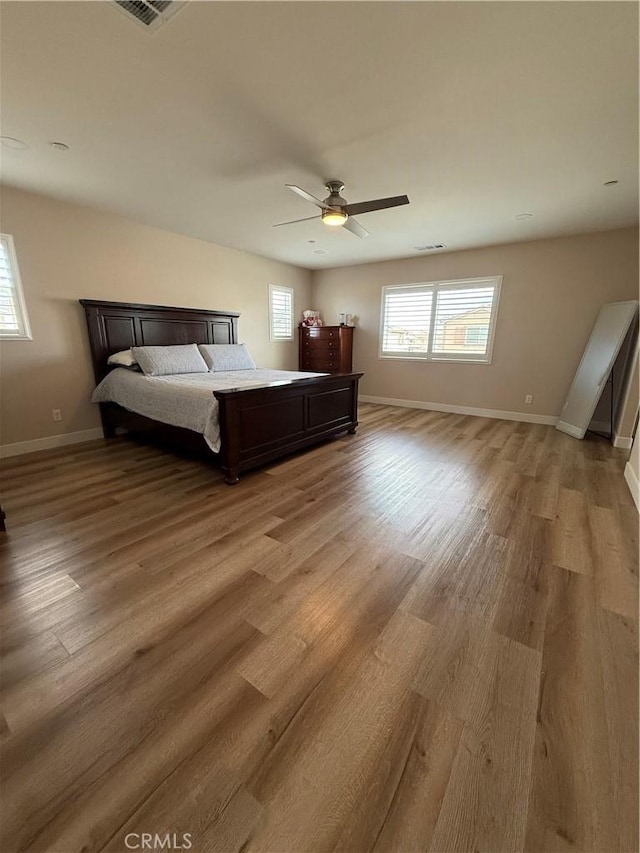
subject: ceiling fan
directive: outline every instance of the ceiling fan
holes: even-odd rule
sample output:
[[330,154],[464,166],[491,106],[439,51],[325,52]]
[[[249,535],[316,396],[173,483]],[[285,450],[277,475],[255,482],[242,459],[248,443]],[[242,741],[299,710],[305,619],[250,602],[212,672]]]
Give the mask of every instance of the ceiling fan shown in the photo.
[[369,232],[351,217],[356,215],[403,205],[410,203],[407,195],[377,199],[357,203],[349,204],[340,194],[344,188],[343,182],[339,180],[329,180],[325,185],[329,193],[327,199],[321,200],[296,185],[286,184],[287,188],[319,207],[322,211],[320,215],[276,224],[274,227],[320,218],[325,224],[333,226],[342,226],[357,236],[363,238],[369,236]]

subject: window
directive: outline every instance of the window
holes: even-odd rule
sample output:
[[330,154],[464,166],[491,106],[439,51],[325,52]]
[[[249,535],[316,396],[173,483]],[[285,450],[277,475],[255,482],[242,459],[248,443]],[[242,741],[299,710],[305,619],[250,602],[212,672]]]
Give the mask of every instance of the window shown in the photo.
[[294,306],[294,292],[291,288],[278,286],[270,285],[269,297],[270,303],[269,313],[270,317],[270,340],[277,341],[293,340]]
[[465,346],[477,346],[485,350],[488,340],[489,326],[481,326],[467,326],[465,330]]
[[497,277],[382,287],[380,357],[387,358],[490,363],[502,276]]
[[23,295],[12,235],[0,234],[0,339],[31,340],[31,333]]

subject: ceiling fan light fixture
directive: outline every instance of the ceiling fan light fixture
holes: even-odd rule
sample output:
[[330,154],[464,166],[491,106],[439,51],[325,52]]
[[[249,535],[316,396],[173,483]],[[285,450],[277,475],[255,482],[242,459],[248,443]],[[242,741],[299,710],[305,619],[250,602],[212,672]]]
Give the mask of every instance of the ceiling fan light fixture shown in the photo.
[[325,224],[333,226],[341,226],[348,220],[348,214],[339,210],[328,209],[322,211],[322,220]]
[[343,182],[339,180],[326,181],[325,187],[330,192],[327,198],[321,200],[297,185],[291,184],[284,185],[289,189],[322,210],[320,214],[315,216],[281,223],[276,223],[274,227],[293,224],[311,219],[321,218],[324,223],[333,227],[342,226],[351,233],[360,238],[365,238],[371,235],[354,217],[358,215],[408,204],[409,200],[406,195],[384,198],[379,198],[353,204],[349,204],[340,194],[344,188]]

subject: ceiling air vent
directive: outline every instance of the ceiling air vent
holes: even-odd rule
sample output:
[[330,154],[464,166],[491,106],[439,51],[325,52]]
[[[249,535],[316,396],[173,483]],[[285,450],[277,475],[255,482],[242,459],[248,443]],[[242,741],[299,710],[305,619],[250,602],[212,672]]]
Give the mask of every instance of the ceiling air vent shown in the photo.
[[118,9],[149,31],[157,31],[163,24],[186,4],[186,0],[115,0],[115,4]]
[[418,251],[429,251],[441,249],[446,248],[445,244],[441,243],[432,244],[417,246],[414,248]]

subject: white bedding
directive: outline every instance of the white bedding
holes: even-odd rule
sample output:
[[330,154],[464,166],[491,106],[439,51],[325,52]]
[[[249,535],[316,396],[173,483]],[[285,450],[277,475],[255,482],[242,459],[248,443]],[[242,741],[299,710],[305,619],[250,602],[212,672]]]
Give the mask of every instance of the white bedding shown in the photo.
[[126,409],[164,423],[189,429],[202,434],[207,444],[213,452],[220,452],[220,435],[218,413],[218,403],[212,392],[219,389],[240,388],[282,383],[290,380],[321,376],[327,374],[262,369],[160,376],[148,376],[122,367],[111,371],[95,389],[91,400],[96,403],[114,402]]

